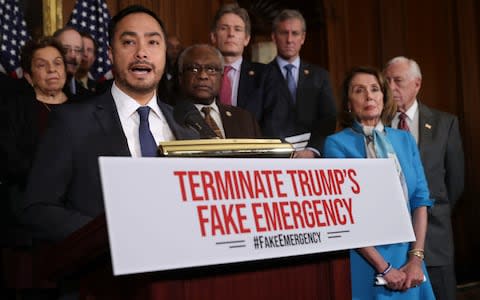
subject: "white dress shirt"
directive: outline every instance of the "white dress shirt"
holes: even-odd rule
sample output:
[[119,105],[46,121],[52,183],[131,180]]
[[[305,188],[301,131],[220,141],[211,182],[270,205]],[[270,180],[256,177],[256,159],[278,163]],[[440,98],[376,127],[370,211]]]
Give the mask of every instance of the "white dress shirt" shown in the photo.
[[[111,91],[119,116],[122,128],[127,140],[128,146],[132,157],[142,157],[139,138],[139,127],[140,119],[137,110],[141,105],[135,100],[119,89],[114,82],[112,86]],[[174,140],[175,138],[163,114],[158,105],[156,93],[154,94],[147,104],[151,109],[148,117],[150,129],[157,145],[162,141],[167,141]]]
[[[412,105],[405,113],[407,116],[406,121],[410,131],[416,142],[418,145],[419,129],[419,122],[418,103],[416,99]],[[394,128],[398,128],[399,118],[400,112],[397,112],[395,116],[392,121],[392,127]]]

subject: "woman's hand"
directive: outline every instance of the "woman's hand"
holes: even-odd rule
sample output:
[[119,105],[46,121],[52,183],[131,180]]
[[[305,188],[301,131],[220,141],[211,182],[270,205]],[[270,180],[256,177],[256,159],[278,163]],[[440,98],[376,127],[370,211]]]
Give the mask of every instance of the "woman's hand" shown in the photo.
[[404,290],[404,284],[407,277],[405,273],[401,270],[400,270],[393,268],[386,274],[383,277],[387,283],[387,287],[392,290]]
[[417,257],[413,256],[411,256],[406,264],[399,269],[404,272],[406,275],[406,279],[404,282],[403,289],[407,289],[418,286],[423,283],[424,274],[422,268],[422,260]]

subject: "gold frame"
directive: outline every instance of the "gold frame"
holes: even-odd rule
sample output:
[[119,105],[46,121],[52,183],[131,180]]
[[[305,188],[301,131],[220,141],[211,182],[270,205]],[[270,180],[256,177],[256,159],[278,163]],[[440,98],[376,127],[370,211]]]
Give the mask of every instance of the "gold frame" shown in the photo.
[[62,0],[42,0],[43,12],[43,32],[45,36],[51,35],[59,28],[63,27],[63,19]]

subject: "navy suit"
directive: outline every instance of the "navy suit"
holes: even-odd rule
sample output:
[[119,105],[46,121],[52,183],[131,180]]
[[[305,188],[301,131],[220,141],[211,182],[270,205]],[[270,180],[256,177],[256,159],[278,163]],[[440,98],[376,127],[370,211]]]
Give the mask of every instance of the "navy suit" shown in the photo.
[[[113,98],[110,91],[95,97],[86,102],[66,105],[51,114],[49,126],[38,148],[27,186],[21,221],[31,228],[35,237],[41,239],[58,240],[64,238],[103,212],[104,208],[98,163],[98,156],[130,156],[127,140],[124,134]],[[194,139],[199,137],[197,133],[177,125],[173,119],[172,108],[164,103],[157,101],[173,133],[177,139]]]
[[263,87],[263,76],[266,66],[265,64],[247,61],[244,59],[241,65],[239,83],[237,93],[237,106],[251,112],[257,120],[260,120],[262,111]]
[[331,86],[328,72],[320,67],[301,61],[299,69],[299,75],[296,92],[296,102],[292,97],[288,89],[287,84],[276,60],[273,60],[268,66],[265,77],[265,95],[261,120],[259,122],[264,136],[274,138],[283,138],[294,135],[311,132],[311,137],[308,146],[321,151],[326,136],[333,133],[336,127],[336,105]]

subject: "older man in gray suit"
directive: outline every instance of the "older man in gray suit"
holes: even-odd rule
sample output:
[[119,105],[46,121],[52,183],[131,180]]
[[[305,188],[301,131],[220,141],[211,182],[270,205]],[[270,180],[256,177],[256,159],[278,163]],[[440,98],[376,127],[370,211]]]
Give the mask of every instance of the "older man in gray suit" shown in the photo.
[[451,220],[451,213],[454,206],[463,191],[464,181],[464,158],[461,139],[457,117],[453,115],[430,108],[417,101],[417,95],[421,86],[422,76],[419,66],[414,60],[403,57],[397,57],[390,60],[387,64],[384,71],[398,106],[398,112],[392,123],[392,127],[409,130],[416,140],[419,148],[431,195],[435,200],[434,206],[429,210],[427,234],[425,244],[425,260],[434,291],[437,299],[455,299],[456,284],[454,266],[454,250]]

